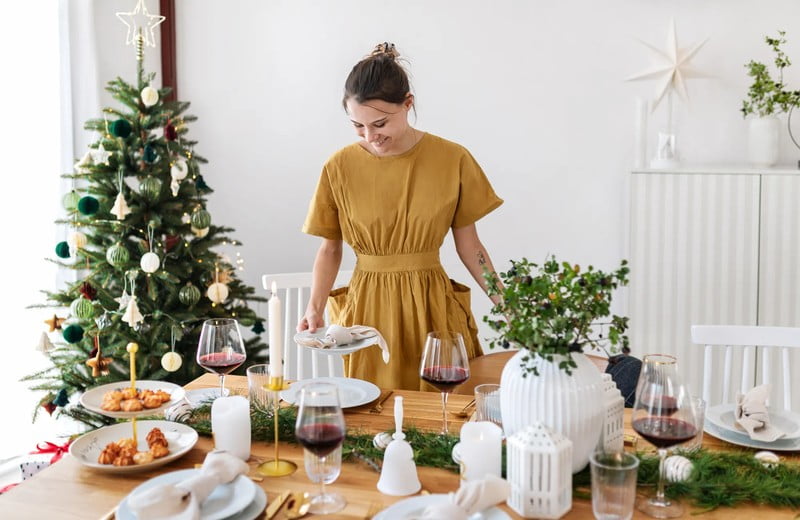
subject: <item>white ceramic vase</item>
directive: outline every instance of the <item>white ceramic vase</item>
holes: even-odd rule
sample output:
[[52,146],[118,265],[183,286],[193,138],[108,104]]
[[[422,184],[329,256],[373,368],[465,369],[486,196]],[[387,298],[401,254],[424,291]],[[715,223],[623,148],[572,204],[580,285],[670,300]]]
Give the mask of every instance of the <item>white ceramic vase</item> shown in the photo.
[[756,117],[749,119],[748,128],[748,158],[750,163],[756,167],[769,167],[774,165],[778,162],[779,150],[780,121],[775,115],[763,117]]
[[530,352],[522,349],[508,361],[502,372],[500,393],[503,428],[507,439],[525,427],[538,421],[571,440],[573,445],[572,470],[574,474],[588,465],[590,453],[596,448],[604,423],[604,387],[600,372],[585,355],[578,353],[571,354],[578,366],[569,375],[557,365],[564,357],[555,356],[553,362],[549,362],[538,356],[531,355],[528,366],[536,366],[539,376],[529,373],[525,377],[521,359]]

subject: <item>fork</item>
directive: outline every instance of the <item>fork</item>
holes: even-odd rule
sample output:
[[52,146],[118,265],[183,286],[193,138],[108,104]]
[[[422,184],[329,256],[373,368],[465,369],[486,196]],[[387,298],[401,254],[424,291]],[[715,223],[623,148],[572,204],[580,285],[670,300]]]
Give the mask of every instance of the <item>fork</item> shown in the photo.
[[387,390],[382,392],[377,403],[370,409],[370,413],[381,413],[383,409],[383,403],[393,394],[393,390]]

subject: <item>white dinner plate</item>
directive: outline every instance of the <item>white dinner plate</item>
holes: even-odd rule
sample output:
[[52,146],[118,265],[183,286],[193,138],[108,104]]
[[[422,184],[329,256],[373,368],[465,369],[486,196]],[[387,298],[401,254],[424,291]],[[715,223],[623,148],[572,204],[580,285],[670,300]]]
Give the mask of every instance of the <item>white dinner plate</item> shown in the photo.
[[[710,422],[721,430],[727,430],[733,433],[749,437],[745,429],[736,424],[735,414],[736,404],[721,404],[709,408],[706,413],[706,420]],[[795,413],[787,410],[769,410],[769,416],[771,424],[785,432],[785,435],[777,440],[789,440],[800,439],[800,414]]]
[[[396,503],[374,516],[374,520],[398,520],[416,517],[422,514],[425,508],[429,506],[449,499],[447,494],[432,494],[426,495],[415,496]],[[491,507],[483,511],[470,516],[468,520],[510,520],[510,516],[503,511],[495,507]]]
[[70,444],[69,453],[85,466],[96,470],[113,473],[124,473],[148,470],[168,463],[184,455],[194,446],[198,439],[198,433],[192,428],[182,423],[160,420],[145,420],[137,422],[138,451],[147,451],[146,435],[154,428],[160,428],[168,442],[169,454],[146,464],[125,466],[115,466],[111,464],[101,464],[97,462],[101,452],[109,443],[132,437],[132,426],[130,422],[111,425],[86,433]]
[[[193,408],[195,408],[203,404],[208,404],[219,396],[220,392],[219,388],[207,388],[187,390],[185,394],[185,398]],[[223,394],[224,396],[228,396],[230,392],[229,388],[225,388]]]
[[742,434],[719,428],[710,422],[705,423],[704,431],[720,439],[733,444],[745,447],[774,451],[800,451],[800,439],[790,439],[792,440],[781,439],[771,442],[762,442],[751,439],[746,433]]
[[[262,498],[256,491],[261,489],[250,479],[245,475],[240,475],[230,483],[217,486],[200,506],[201,520],[241,519],[246,511],[253,509],[255,502],[263,500],[262,512],[266,504],[266,495]],[[157,486],[177,483],[197,474],[201,470],[195,469],[186,469],[160,475],[142,483],[120,502],[116,514],[117,520],[136,520],[137,516],[131,509],[128,501],[131,496]]]
[[185,395],[185,391],[182,387],[169,382],[152,380],[135,381],[137,390],[162,390],[171,394],[171,399],[157,408],[143,410],[134,412],[116,411],[106,411],[101,408],[104,395],[109,392],[126,388],[130,386],[129,382],[123,381],[102,385],[88,390],[81,395],[80,402],[84,407],[90,410],[103,415],[116,418],[129,418],[147,415],[154,415],[162,412],[178,403]]
[[298,339],[309,338],[324,339],[327,329],[320,329],[313,333],[306,331],[300,332],[294,335],[294,340],[298,345],[321,353],[345,355],[377,344],[376,333],[369,337],[351,342],[344,345],[334,345],[326,348],[307,346],[298,342]]
[[292,404],[299,404],[300,390],[305,384],[322,382],[335,384],[338,388],[341,408],[346,408],[358,406],[366,404],[376,399],[380,396],[380,389],[375,385],[367,381],[353,378],[335,377],[324,377],[319,378],[297,381],[291,384],[290,388],[281,392],[280,396],[283,400]]

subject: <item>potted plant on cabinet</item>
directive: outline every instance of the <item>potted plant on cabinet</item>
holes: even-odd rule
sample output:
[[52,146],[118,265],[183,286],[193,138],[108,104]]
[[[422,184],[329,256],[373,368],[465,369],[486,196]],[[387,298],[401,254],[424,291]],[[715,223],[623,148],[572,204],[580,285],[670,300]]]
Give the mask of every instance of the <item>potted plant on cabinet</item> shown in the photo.
[[610,314],[612,292],[628,283],[629,267],[624,259],[615,271],[607,272],[559,261],[551,255],[540,265],[527,260],[511,261],[511,268],[505,272],[484,274],[490,296],[499,295],[501,299],[483,319],[499,336],[491,342],[491,347],[519,348],[519,352],[508,361],[501,376],[501,413],[507,438],[537,420],[569,438],[573,444],[573,472],[580,471],[588,462],[589,456],[597,443],[603,423],[603,392],[601,374],[582,352],[584,348],[619,349],[628,345],[627,330],[628,318]]
[[788,112],[794,107],[800,106],[800,90],[787,90],[783,78],[785,68],[791,65],[791,61],[780,46],[786,43],[785,31],[778,31],[778,38],[765,37],[765,41],[775,54],[774,63],[777,73],[777,80],[773,79],[766,64],[752,60],[745,65],[748,76],[752,78],[752,82],[747,91],[747,97],[743,102],[741,110],[744,117],[752,115],[749,122],[748,133],[748,158],[755,166],[766,167],[774,165],[778,159],[780,122],[777,115]]

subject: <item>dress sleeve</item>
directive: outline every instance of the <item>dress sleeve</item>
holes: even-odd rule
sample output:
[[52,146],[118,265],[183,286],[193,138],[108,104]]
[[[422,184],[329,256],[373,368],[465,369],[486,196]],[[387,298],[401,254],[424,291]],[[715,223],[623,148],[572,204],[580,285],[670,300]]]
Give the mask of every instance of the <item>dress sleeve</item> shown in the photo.
[[501,205],[503,201],[495,193],[484,172],[472,155],[467,152],[461,159],[460,170],[460,181],[458,202],[452,223],[452,228],[460,228],[472,224]]
[[334,240],[342,240],[342,235],[341,228],[339,222],[339,211],[331,187],[329,176],[329,171],[326,165],[323,169],[315,192],[310,202],[308,213],[302,231],[308,234]]

